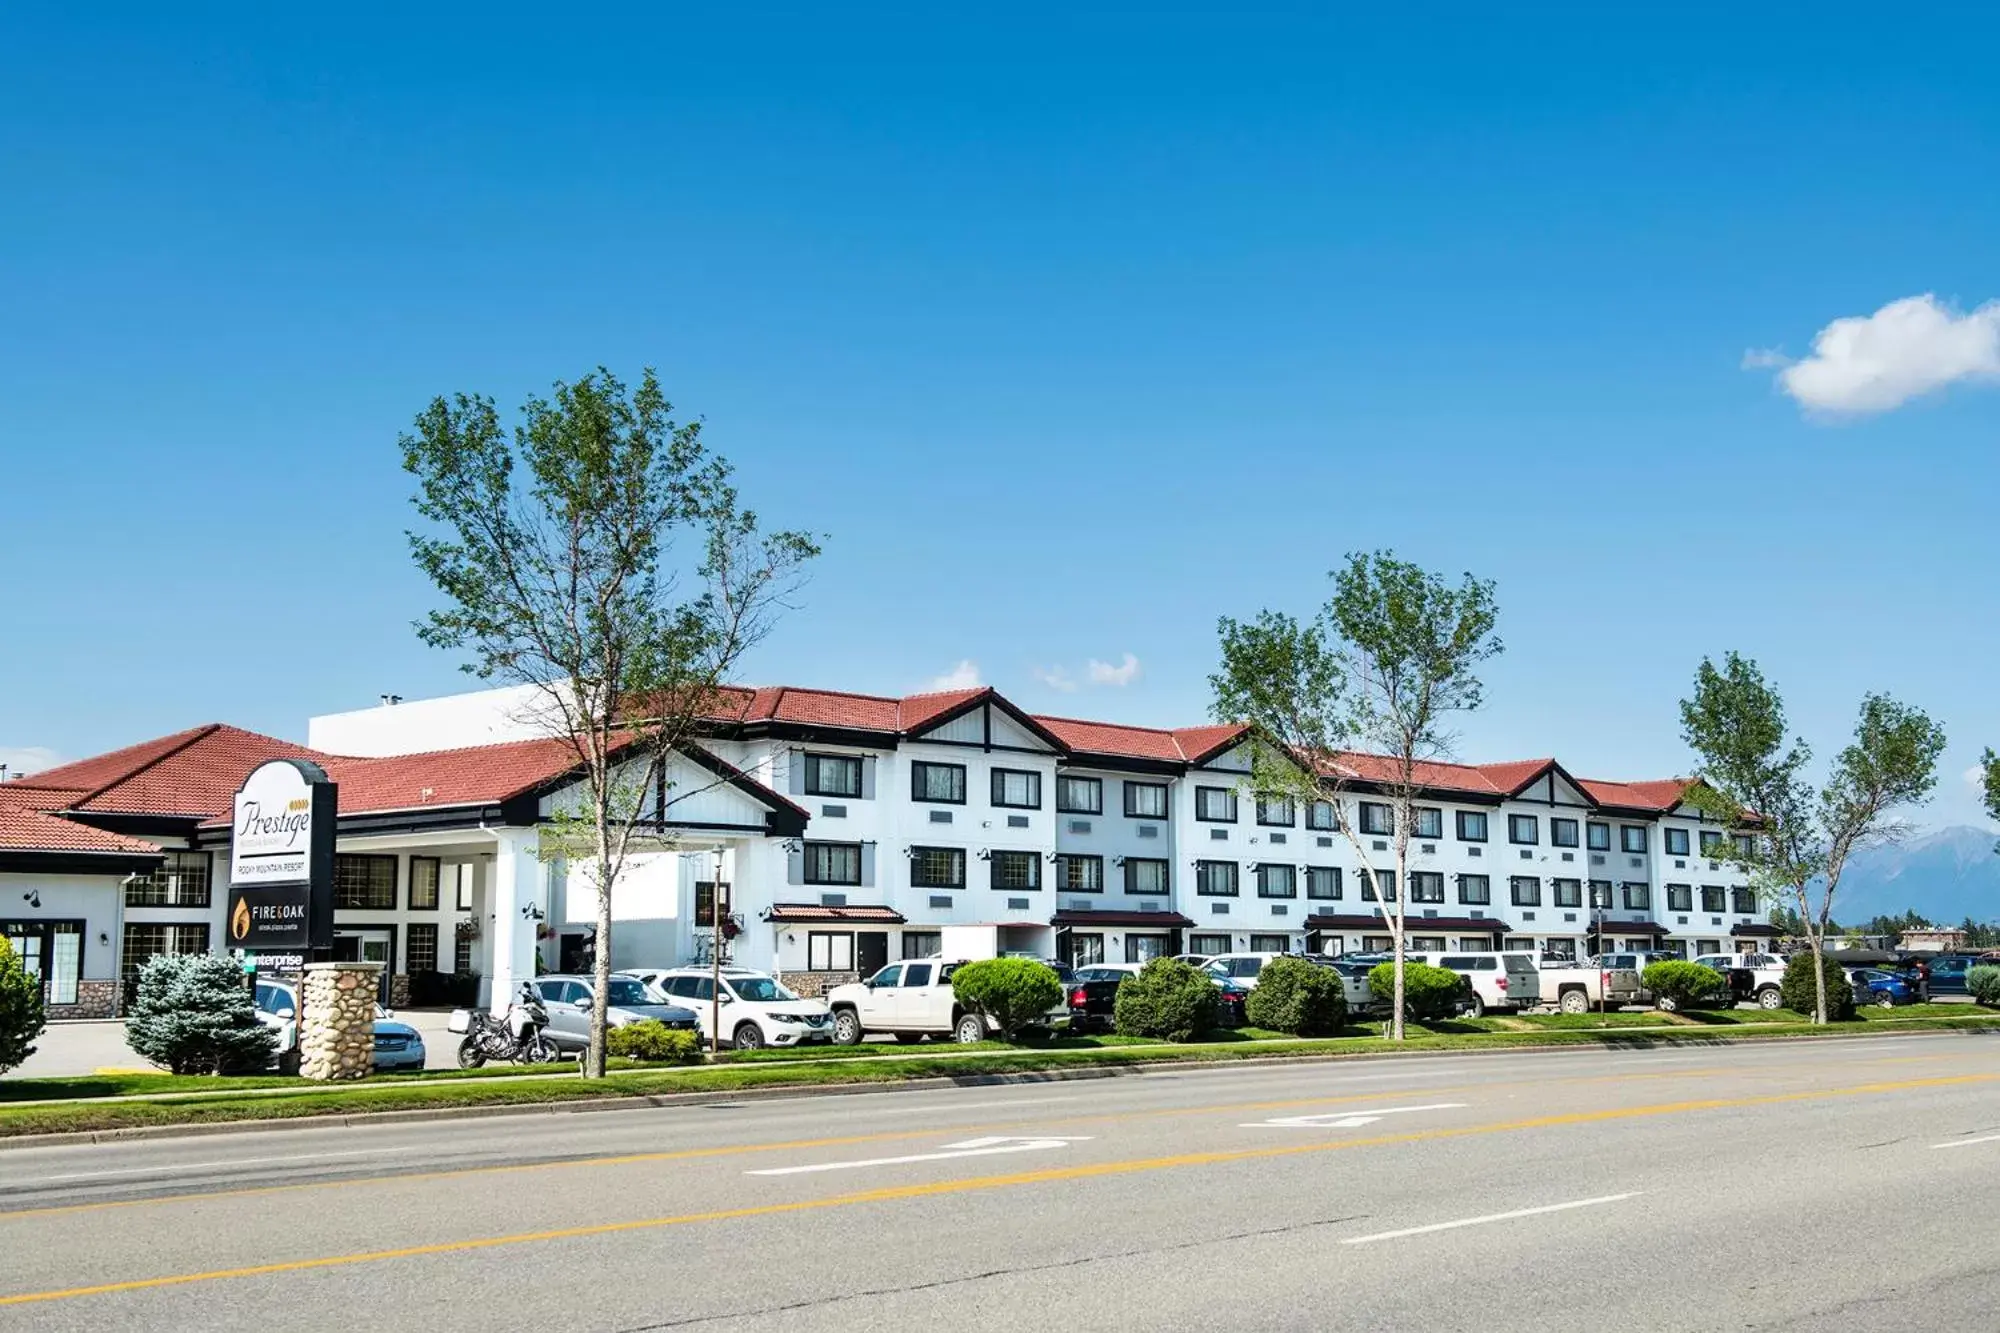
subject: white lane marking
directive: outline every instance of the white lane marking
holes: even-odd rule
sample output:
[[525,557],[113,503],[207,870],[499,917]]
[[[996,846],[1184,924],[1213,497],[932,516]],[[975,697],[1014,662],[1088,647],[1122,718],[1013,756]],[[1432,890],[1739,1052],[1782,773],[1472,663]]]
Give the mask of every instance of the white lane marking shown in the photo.
[[1049,1137],[1033,1138],[985,1137],[952,1144],[938,1152],[891,1157],[754,1170],[745,1173],[754,1176],[779,1176],[927,1162],[1061,1148],[1073,1142],[1088,1141],[1085,1137]]
[[1977,1137],[1957,1140],[1931,1145],[1932,1149],[1948,1149],[2000,1141],[2000,1134]]
[[296,1162],[314,1162],[337,1157],[354,1157],[435,1150],[427,1145],[406,1146],[317,1153],[308,1155],[276,1156],[187,1163],[166,1163],[153,1166],[52,1175],[36,1178],[36,1182],[72,1181],[146,1174],[163,1174],[228,1167]]
[[1292,1129],[1355,1128],[1371,1124],[1388,1115],[1465,1108],[1467,1103],[1442,1103],[1414,1106],[1373,1108],[1363,1111],[1281,1117],[1259,1122],[1249,1122],[1238,1126],[1245,1128],[1283,1128]]
[[1003,1108],[1064,1103],[1085,1100],[1079,1097],[1065,1096],[982,1101],[966,1103],[953,1102],[943,1106],[929,1106],[890,1108],[877,1111],[871,1109],[871,1115],[935,1115],[943,1111]]
[[1636,1191],[1530,1208],[1343,1239],[1339,1243],[1346,1245],[1358,1245],[1552,1213],[1622,1201],[1635,1197],[1640,1193]]

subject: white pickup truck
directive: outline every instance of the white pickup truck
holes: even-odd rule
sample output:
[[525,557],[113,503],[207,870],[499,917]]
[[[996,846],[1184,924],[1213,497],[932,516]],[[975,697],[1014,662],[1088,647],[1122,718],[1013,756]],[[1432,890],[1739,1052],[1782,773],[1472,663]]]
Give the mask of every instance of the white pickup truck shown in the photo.
[[[825,997],[833,1018],[833,1043],[852,1046],[871,1034],[891,1034],[900,1042],[916,1042],[927,1036],[949,1036],[961,1043],[977,1042],[997,1033],[997,1027],[979,1011],[965,1009],[957,1000],[950,978],[964,960],[923,959],[889,964],[867,979],[833,988]],[[1051,1028],[1067,1027],[1070,1018],[1066,1003],[1051,1011],[1044,1024]]]
[[1544,961],[1540,966],[1540,999],[1543,1004],[1553,1005],[1564,1013],[1582,1014],[1597,1006],[1614,1007],[1641,1003],[1643,994],[1640,974],[1636,969],[1615,967],[1604,961],[1590,960],[1580,964]]
[[1734,1001],[1747,1001],[1767,1010],[1773,1010],[1783,1007],[1782,984],[1786,970],[1785,960],[1775,955],[1759,953],[1698,955],[1690,961],[1716,969],[1729,979]]

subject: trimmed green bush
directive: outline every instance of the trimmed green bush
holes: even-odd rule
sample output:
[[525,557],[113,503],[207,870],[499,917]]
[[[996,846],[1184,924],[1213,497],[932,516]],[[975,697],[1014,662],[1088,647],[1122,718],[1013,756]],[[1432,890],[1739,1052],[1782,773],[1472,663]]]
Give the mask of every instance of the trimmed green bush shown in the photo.
[[277,1034],[258,1020],[241,969],[230,959],[208,953],[154,956],[141,967],[135,997],[126,1021],[128,1045],[140,1056],[177,1074],[228,1074],[260,1071],[270,1065],[276,1054]]
[[981,1012],[998,1028],[1002,1040],[1014,1041],[1024,1029],[1042,1022],[1048,1013],[1062,1003],[1065,995],[1055,971],[1039,961],[1019,958],[997,958],[968,963],[957,968],[952,977],[953,992],[960,1006]]
[[1654,996],[1657,1007],[1668,1010],[1697,1009],[1729,1001],[1731,994],[1728,978],[1713,968],[1688,961],[1664,961],[1649,964],[1642,973],[1642,986]]
[[1979,1004],[1985,1006],[2000,1006],[2000,966],[1980,965],[1968,969],[1966,976],[1967,993]]
[[1217,1027],[1220,1005],[1216,986],[1204,973],[1184,962],[1162,957],[1149,962],[1139,973],[1123,982],[1116,990],[1114,1016],[1116,1030],[1122,1035],[1184,1042],[1198,1038]]
[[4,1073],[22,1063],[36,1051],[33,1042],[45,1029],[45,1020],[39,979],[28,972],[6,939],[0,936],[0,1073]]
[[[1784,1007],[1809,1016],[1815,1013],[1817,1000],[1812,967],[1813,957],[1810,950],[1804,950],[1790,957],[1780,988]],[[1853,1019],[1855,1008],[1852,987],[1841,967],[1836,962],[1824,961],[1829,1021],[1846,1021]]]
[[[1418,1022],[1449,1018],[1461,1001],[1464,983],[1459,974],[1443,968],[1406,960],[1404,967],[1405,1017]],[[1372,994],[1386,1006],[1394,1003],[1394,962],[1383,962],[1369,972],[1369,983]]]
[[1330,969],[1300,958],[1282,957],[1267,962],[1245,1003],[1247,1021],[1253,1026],[1308,1037],[1334,1035],[1345,1025],[1347,1012],[1344,992],[1338,975]]
[[608,1056],[652,1062],[679,1064],[697,1063],[701,1057],[699,1037],[693,1032],[669,1029],[657,1019],[646,1019],[612,1028],[606,1033],[606,1047]]

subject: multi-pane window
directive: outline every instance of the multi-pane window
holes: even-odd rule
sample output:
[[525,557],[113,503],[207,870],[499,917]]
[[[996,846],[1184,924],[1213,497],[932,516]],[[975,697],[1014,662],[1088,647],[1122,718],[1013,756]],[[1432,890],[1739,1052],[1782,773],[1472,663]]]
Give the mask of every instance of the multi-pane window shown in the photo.
[[808,949],[808,971],[850,972],[854,970],[854,935],[850,932],[809,932],[807,937]]
[[1256,822],[1261,826],[1292,827],[1296,820],[1294,804],[1289,797],[1273,797],[1259,796],[1256,801]]
[[912,766],[912,801],[934,803],[964,804],[966,800],[966,767],[959,764],[913,761]]
[[900,953],[903,960],[936,958],[942,954],[942,932],[914,931],[905,930],[902,935]]
[[1586,829],[1588,850],[1607,851],[1611,848],[1610,826],[1604,823],[1588,822]]
[[1713,885],[1702,885],[1701,890],[1702,912],[1719,913],[1725,910],[1725,891],[1723,886]]
[[473,972],[474,947],[476,942],[476,937],[461,931],[454,931],[453,972],[463,976]]
[[807,842],[804,846],[803,862],[804,882],[809,884],[859,886],[861,882],[861,845],[853,843]]
[[1170,890],[1169,863],[1166,859],[1126,857],[1124,867],[1126,893],[1133,895],[1166,894]]
[[1441,904],[1445,901],[1444,875],[1440,872],[1412,871],[1408,875],[1410,901],[1414,903]]
[[393,855],[340,854],[335,856],[333,871],[334,907],[340,909],[393,910],[396,906],[397,858]]
[[1650,889],[1648,884],[1643,882],[1625,882],[1622,886],[1622,896],[1625,910],[1650,910]]
[[860,798],[863,790],[863,758],[852,756],[807,753],[804,757],[804,792],[809,795]]
[[1061,813],[1088,814],[1093,815],[1102,814],[1102,780],[1092,777],[1059,776],[1057,780],[1056,790],[1057,810]]
[[1251,952],[1276,954],[1288,952],[1290,946],[1290,937],[1282,934],[1253,934],[1249,937]]
[[1684,857],[1690,854],[1690,845],[1689,832],[1686,828],[1668,827],[1664,830],[1665,851],[1668,856]]
[[1064,854],[1057,857],[1056,866],[1057,890],[1062,891],[1084,893],[1103,892],[1104,859],[1099,855]]
[[1168,818],[1168,786],[1162,784],[1125,781],[1124,786],[1124,808],[1126,816],[1134,818],[1163,819]]
[[1338,900],[1342,897],[1341,870],[1336,867],[1308,867],[1307,872],[1306,894],[1309,899]]
[[210,858],[207,853],[169,852],[162,864],[126,882],[125,901],[128,906],[208,907],[211,901]]
[[1514,906],[1532,907],[1539,906],[1541,902],[1541,886],[1539,878],[1522,876],[1511,877],[1510,883],[1511,901]]
[[1610,880],[1592,880],[1589,882],[1590,906],[1594,909],[1610,910],[1613,906],[1613,886]]
[[1723,854],[1724,836],[1720,831],[1712,830],[1702,830],[1700,834],[1700,846],[1701,854],[1705,857],[1718,857]]
[[1621,847],[1627,853],[1644,854],[1648,848],[1647,828],[1640,825],[1620,825]]
[[1457,838],[1461,841],[1482,843],[1488,841],[1488,817],[1483,811],[1456,811]]
[[1579,823],[1575,818],[1550,817],[1550,844],[1559,848],[1576,848],[1579,844]]
[[1394,810],[1389,804],[1362,801],[1359,805],[1359,820],[1361,833],[1378,836],[1389,836],[1394,834]]
[[1753,835],[1747,834],[1736,834],[1731,837],[1738,856],[1747,859],[1753,855],[1755,844]]
[[1413,812],[1414,836],[1420,839],[1438,839],[1442,837],[1443,813],[1441,809],[1434,807],[1416,807]]
[[439,928],[436,922],[411,923],[406,929],[405,960],[406,971],[410,973],[433,972],[437,970],[439,955]]
[[1196,891],[1198,895],[1234,897],[1238,895],[1239,864],[1235,862],[1219,861],[1199,861],[1196,866]]
[[1756,894],[1752,888],[1739,886],[1731,888],[1731,911],[1740,914],[1754,914],[1757,910]]
[[1328,801],[1312,801],[1307,808],[1307,828],[1318,831],[1332,831],[1335,827],[1335,813],[1332,803]]
[[1035,771],[994,768],[991,773],[991,804],[997,807],[1038,809],[1041,804],[1041,774]]
[[1553,905],[1558,908],[1573,908],[1581,906],[1582,892],[1582,882],[1576,879],[1558,878],[1551,881],[1551,888]]
[[1232,789],[1216,787],[1196,787],[1196,818],[1206,822],[1235,822],[1237,818],[1236,797]]
[[1189,949],[1193,954],[1210,957],[1227,953],[1231,947],[1231,937],[1226,934],[1194,934],[1189,937]]
[[1372,881],[1366,869],[1357,872],[1363,901],[1374,902],[1396,902],[1396,876],[1393,870],[1375,870]]
[[965,851],[961,848],[915,847],[911,853],[911,882],[913,887],[938,888],[962,888],[965,883]]
[[1677,912],[1688,912],[1692,910],[1692,886],[1687,884],[1670,884],[1665,885],[1668,909]]
[[1539,818],[1533,815],[1513,814],[1508,817],[1509,841],[1514,844],[1535,844],[1539,842]]
[[139,971],[145,962],[154,956],[206,953],[209,947],[209,926],[205,923],[144,923],[127,921],[124,928],[121,958],[121,974],[128,998],[136,985]]
[[1257,866],[1258,894],[1259,898],[1281,898],[1288,899],[1297,897],[1296,867],[1288,864],[1266,864]]
[[1458,878],[1458,900],[1460,904],[1485,906],[1491,903],[1490,877],[1483,874],[1460,874]]
[[991,887],[996,890],[1026,891],[1040,889],[1041,854],[1033,851],[1008,850],[991,852]]
[[1414,935],[1409,938],[1409,953],[1442,953],[1446,947],[1446,936]]
[[433,857],[411,856],[409,866],[408,904],[411,910],[435,910],[439,907],[442,876],[442,860]]

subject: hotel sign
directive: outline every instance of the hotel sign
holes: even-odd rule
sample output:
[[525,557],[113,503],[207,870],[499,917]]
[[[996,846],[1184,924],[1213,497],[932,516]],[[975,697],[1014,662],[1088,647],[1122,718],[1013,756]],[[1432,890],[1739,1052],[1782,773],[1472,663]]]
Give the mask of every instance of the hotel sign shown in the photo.
[[332,941],[332,874],[338,788],[317,765],[301,760],[273,760],[254,769],[234,798],[230,864],[231,880],[225,930],[229,947],[247,949],[330,949]]

